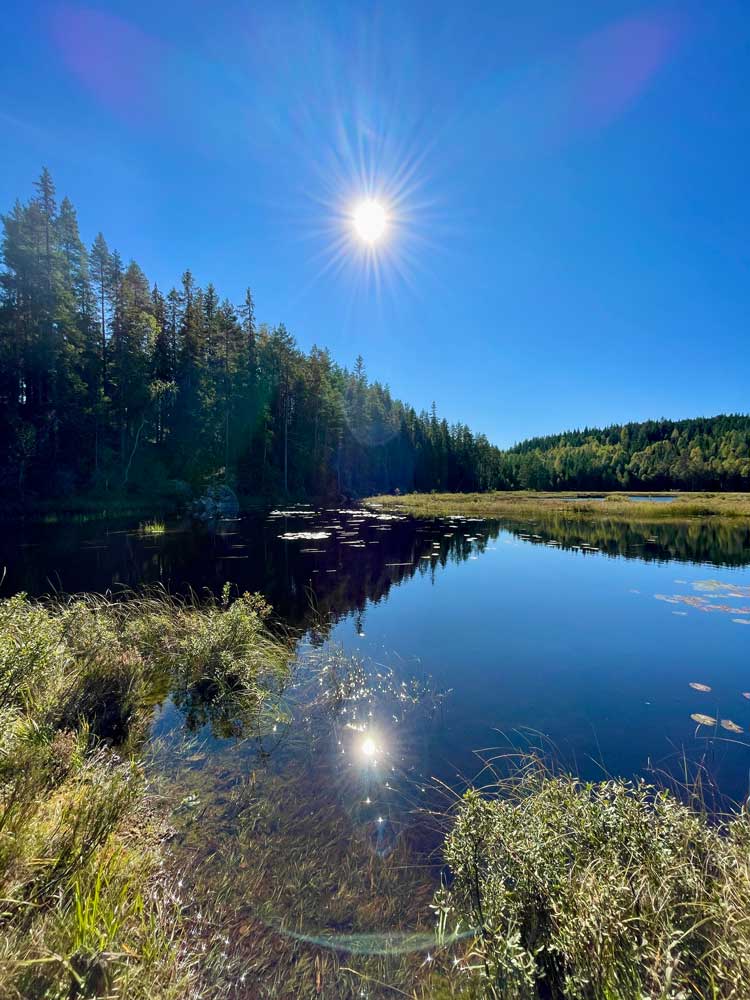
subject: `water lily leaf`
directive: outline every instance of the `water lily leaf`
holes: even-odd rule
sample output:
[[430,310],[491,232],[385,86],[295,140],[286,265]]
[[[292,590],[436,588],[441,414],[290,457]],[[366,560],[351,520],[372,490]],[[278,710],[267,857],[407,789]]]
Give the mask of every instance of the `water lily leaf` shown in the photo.
[[301,531],[299,532],[288,532],[277,536],[281,539],[286,540],[307,540],[314,541],[326,539],[330,537],[330,533],[326,531]]
[[716,726],[716,719],[708,715],[701,713],[694,713],[689,717],[694,721],[700,725],[711,726]]
[[731,732],[736,733],[742,733],[744,730],[737,724],[731,720],[727,719],[722,719],[720,723],[723,728]]
[[694,689],[698,691],[705,692],[709,692],[712,690],[710,686],[699,682],[689,682],[689,686]]

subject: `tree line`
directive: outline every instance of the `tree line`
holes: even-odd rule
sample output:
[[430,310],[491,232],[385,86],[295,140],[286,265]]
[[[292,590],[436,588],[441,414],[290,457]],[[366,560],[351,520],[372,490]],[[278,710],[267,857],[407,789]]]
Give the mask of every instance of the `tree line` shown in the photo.
[[351,371],[337,364],[325,349],[301,350],[285,326],[258,323],[250,289],[239,306],[220,296],[212,282],[201,288],[187,269],[177,286],[165,292],[151,284],[135,260],[126,263],[100,232],[88,249],[81,240],[75,209],[67,197],[58,202],[51,174],[44,168],[27,202],[18,201],[3,218],[0,282],[0,491],[5,499],[25,501],[83,494],[186,494],[220,482],[253,497],[360,495],[396,490],[481,491],[492,489],[750,488],[750,417],[739,416],[619,425],[528,440],[503,452],[462,423],[450,424],[435,411],[420,412],[393,397],[386,385],[368,379],[361,356]]
[[126,491],[165,492],[223,482],[249,496],[293,496],[358,495],[395,489],[483,490],[493,484],[498,450],[460,423],[449,426],[436,412],[422,413],[392,397],[387,386],[368,380],[361,357],[352,371],[336,364],[326,350],[315,347],[303,353],[283,324],[273,327],[257,322],[251,291],[238,306],[221,297],[212,283],[201,289],[188,269],[177,287],[164,292],[150,282],[136,261],[126,263],[100,232],[89,249],[81,241],[75,208],[66,197],[58,205],[53,180],[45,168],[26,203],[19,202],[3,217],[2,262],[0,277],[0,421],[1,487],[5,495],[26,498]]
[[611,490],[664,489],[750,491],[750,416],[736,414],[676,421],[662,420],[612,425],[603,429],[585,429],[526,440],[505,453],[501,462],[501,477],[515,486],[531,489]]

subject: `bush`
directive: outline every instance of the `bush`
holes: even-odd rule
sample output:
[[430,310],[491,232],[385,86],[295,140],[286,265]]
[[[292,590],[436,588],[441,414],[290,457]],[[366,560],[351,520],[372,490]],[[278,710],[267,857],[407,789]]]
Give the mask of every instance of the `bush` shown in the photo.
[[624,1000],[750,997],[750,824],[744,812],[717,826],[704,815],[681,804],[673,795],[644,784],[616,780],[586,785],[570,777],[550,777],[536,764],[501,785],[498,798],[483,798],[474,790],[465,795],[446,843],[446,855],[455,883],[437,900],[442,919],[460,917],[476,928],[481,974],[489,996],[517,1000],[539,997]]

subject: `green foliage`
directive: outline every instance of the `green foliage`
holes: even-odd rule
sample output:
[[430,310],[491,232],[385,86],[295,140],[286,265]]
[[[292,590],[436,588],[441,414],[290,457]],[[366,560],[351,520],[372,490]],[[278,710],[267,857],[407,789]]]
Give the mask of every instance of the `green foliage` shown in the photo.
[[581,1000],[640,1000],[645,997],[679,1000],[746,996],[750,990],[750,931],[746,922],[750,896],[750,825],[744,811],[720,827],[664,790],[618,780],[586,785],[568,776],[550,777],[534,759],[499,787],[497,797],[483,798],[476,790],[466,793],[446,843],[446,857],[455,878],[451,889],[442,891],[436,905],[444,922],[460,918],[477,929],[475,949],[476,967],[490,996],[515,1000],[542,997],[566,997]]
[[282,323],[274,328],[257,323],[251,291],[239,309],[220,297],[212,284],[200,289],[189,269],[165,297],[133,261],[126,266],[100,233],[88,252],[81,241],[74,208],[66,198],[57,209],[53,180],[45,169],[32,199],[4,216],[0,286],[0,493],[8,504],[83,493],[172,495],[174,481],[187,482],[197,489],[220,478],[248,496],[366,494],[380,491],[526,489],[750,489],[750,416],[728,416],[676,422],[658,421],[578,431],[523,442],[504,453],[460,423],[450,425],[435,410],[420,413],[392,397],[386,385],[368,381],[361,356],[351,372],[334,363],[327,351],[315,347],[303,354]]
[[[288,649],[270,637],[263,622],[268,610],[261,600],[245,595],[232,603],[228,591],[220,604],[174,601],[162,593],[113,603],[100,596],[36,603],[20,595],[0,602],[0,996],[11,998],[124,997],[140,1000],[203,996],[199,956],[191,950],[189,923],[175,887],[165,874],[161,844],[167,833],[148,791],[143,767],[133,754],[140,749],[150,705],[166,687],[213,685],[224,712],[251,725],[284,681]],[[253,717],[232,706],[230,695],[241,705],[253,705]]]
[[750,490],[750,416],[730,415],[676,421],[661,420],[610,426],[603,429],[590,428],[524,441],[504,453],[501,465],[504,481],[513,488],[544,490],[611,490],[662,489],[705,490],[709,489]]

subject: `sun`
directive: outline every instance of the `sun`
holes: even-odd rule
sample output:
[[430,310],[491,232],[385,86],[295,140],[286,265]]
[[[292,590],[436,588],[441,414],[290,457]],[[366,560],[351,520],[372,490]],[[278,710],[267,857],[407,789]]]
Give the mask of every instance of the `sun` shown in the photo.
[[360,240],[368,244],[373,245],[382,239],[386,231],[388,222],[386,210],[380,202],[374,199],[367,199],[358,203],[355,208],[352,217],[354,229]]

